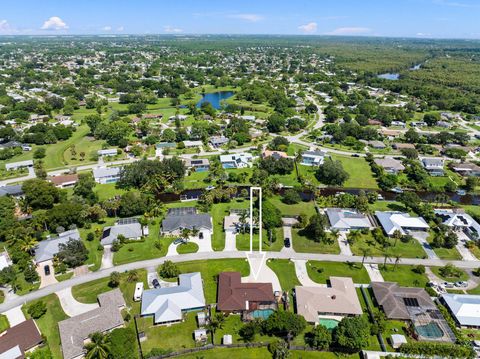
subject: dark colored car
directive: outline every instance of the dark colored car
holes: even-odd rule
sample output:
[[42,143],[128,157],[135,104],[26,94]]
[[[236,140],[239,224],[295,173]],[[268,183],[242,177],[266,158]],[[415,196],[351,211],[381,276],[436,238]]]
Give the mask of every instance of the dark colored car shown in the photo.
[[355,153],[350,156],[354,157],[360,157],[360,155],[356,153]]
[[45,275],[48,275],[46,276],[50,275],[50,267],[47,265],[45,265],[44,268]]
[[157,279],[153,279],[152,282],[152,283],[155,289],[156,288],[160,288],[160,284],[158,280]]
[[291,244],[290,240],[289,238],[285,238],[284,241],[284,245],[286,248],[290,248]]

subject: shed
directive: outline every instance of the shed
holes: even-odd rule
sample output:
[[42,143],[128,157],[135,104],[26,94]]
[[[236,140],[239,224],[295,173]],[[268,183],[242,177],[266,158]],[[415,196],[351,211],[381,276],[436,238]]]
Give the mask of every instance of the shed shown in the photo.
[[223,341],[222,339],[223,345],[231,345],[233,342],[232,337],[233,336],[229,334],[225,334],[223,337]]
[[206,329],[196,329],[194,332],[194,338],[196,342],[200,342],[208,340],[207,331]]
[[391,337],[391,344],[394,349],[398,349],[402,344],[406,344],[407,342],[406,338],[404,335],[398,334],[392,334]]

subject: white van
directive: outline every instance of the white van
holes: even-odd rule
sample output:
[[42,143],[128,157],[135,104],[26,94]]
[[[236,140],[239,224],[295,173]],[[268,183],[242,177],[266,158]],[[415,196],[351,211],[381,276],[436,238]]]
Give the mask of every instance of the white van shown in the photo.
[[135,287],[134,298],[133,296],[134,301],[140,301],[142,296],[144,286],[143,282],[138,282]]

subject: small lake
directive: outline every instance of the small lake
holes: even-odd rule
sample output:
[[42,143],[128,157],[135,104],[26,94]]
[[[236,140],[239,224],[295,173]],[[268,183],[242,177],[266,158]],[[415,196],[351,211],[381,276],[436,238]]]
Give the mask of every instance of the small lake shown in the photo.
[[196,104],[197,107],[201,107],[202,103],[206,102],[210,102],[215,109],[220,109],[221,107],[221,102],[233,96],[235,92],[229,91],[219,91],[221,92],[207,93],[202,95],[202,99]]
[[400,76],[400,74],[398,73],[383,73],[385,74],[381,74],[377,75],[377,77],[382,79],[389,80],[398,80]]

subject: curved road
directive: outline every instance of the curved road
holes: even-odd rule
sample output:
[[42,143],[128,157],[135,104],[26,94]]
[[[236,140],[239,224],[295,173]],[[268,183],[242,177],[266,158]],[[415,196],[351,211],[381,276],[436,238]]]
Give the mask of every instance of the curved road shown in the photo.
[[[207,260],[222,259],[243,258],[247,260],[246,252],[240,251],[221,251],[217,252],[209,252],[185,254],[129,263],[93,272],[77,277],[50,285],[29,293],[25,295],[13,298],[7,302],[0,304],[0,313],[31,301],[70,287],[92,281],[97,279],[109,277],[113,271],[123,272],[135,269],[145,269],[159,266],[166,260],[170,260],[174,262],[180,262],[196,260]],[[324,254],[300,253],[270,252],[266,252],[266,258],[271,259],[275,258],[280,259],[308,260],[343,262],[354,262],[361,263],[363,258],[360,256],[355,256]],[[449,262],[460,268],[467,269],[476,269],[479,265],[479,261],[451,261],[435,259],[405,258],[400,260],[398,264],[412,265],[437,266],[443,266]],[[370,257],[365,259],[365,263],[379,264],[383,264],[385,258],[381,257]],[[393,263],[393,260],[389,258],[388,263]]]

